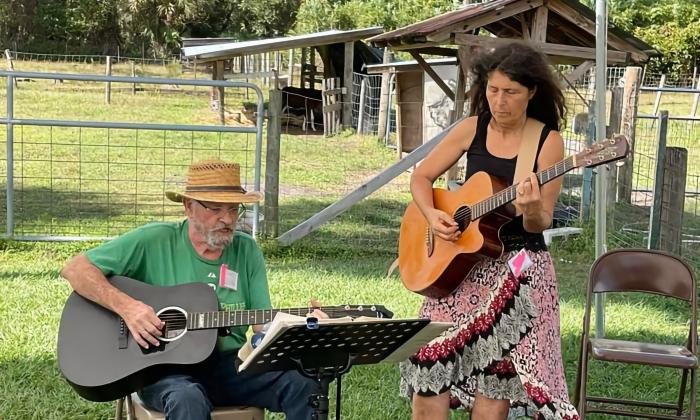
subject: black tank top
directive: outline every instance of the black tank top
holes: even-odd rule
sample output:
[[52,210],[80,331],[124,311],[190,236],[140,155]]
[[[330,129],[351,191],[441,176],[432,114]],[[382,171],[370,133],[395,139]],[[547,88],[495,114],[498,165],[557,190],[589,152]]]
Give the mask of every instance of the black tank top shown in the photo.
[[[467,163],[465,180],[469,179],[474,173],[482,171],[502,179],[508,185],[512,185],[517,160],[517,156],[511,159],[498,157],[490,154],[486,146],[487,130],[491,117],[491,113],[484,113],[477,119],[477,129],[473,140],[467,152]],[[522,216],[518,216],[510,222],[503,226],[500,232],[500,237],[504,244],[506,251],[517,250],[523,248],[533,251],[547,250],[542,233],[531,233],[524,230]],[[534,165],[533,172],[537,171],[537,159],[547,137],[552,130],[549,126],[544,126],[540,137]]]

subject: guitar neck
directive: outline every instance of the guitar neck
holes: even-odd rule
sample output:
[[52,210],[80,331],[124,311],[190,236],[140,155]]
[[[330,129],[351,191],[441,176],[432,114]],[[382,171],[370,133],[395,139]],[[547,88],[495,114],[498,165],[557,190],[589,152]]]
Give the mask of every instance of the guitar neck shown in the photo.
[[[483,200],[472,205],[471,209],[472,221],[484,216],[498,208],[515,200],[517,184],[510,186]],[[574,156],[571,156],[537,173],[536,176],[540,185],[547,183],[560,176],[561,176],[577,167]]]
[[[278,312],[288,313],[293,315],[304,316],[312,311],[316,308],[307,307],[303,308],[274,309],[254,310],[222,311],[200,312],[188,313],[187,326],[188,330],[223,328],[235,326],[242,326],[264,324],[271,321]],[[331,317],[339,314],[346,315],[347,311],[341,309],[331,308],[319,308]]]

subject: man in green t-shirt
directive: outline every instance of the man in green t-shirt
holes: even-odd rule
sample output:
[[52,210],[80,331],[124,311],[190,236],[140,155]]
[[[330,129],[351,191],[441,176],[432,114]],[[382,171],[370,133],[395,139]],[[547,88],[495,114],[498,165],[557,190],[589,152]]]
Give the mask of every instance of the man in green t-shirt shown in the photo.
[[[240,165],[217,160],[209,160],[190,165],[185,193],[167,192],[166,196],[173,201],[182,202],[187,218],[180,223],[154,223],[136,229],[70,260],[60,274],[67,279],[76,292],[114,312],[123,318],[133,337],[142,347],[157,346],[164,324],[150,306],[129,296],[110,284],[106,277],[114,275],[126,276],[153,285],[173,285],[196,282],[209,284],[216,292],[221,307],[226,310],[269,309],[271,305],[263,255],[251,236],[235,230],[240,204],[258,202],[262,197],[261,192],[246,192],[240,184]],[[308,403],[309,397],[320,392],[317,382],[294,371],[239,375],[234,366],[237,353],[246,340],[246,327],[235,327],[219,341],[217,349],[210,358],[211,368],[197,373],[185,372],[168,375],[139,391],[140,397],[147,406],[165,413],[167,419],[209,419],[212,406],[243,405],[262,407],[274,412],[284,412],[289,420],[309,420],[313,412]],[[254,331],[259,331],[262,326],[253,326]],[[325,316],[317,311],[315,316]]]

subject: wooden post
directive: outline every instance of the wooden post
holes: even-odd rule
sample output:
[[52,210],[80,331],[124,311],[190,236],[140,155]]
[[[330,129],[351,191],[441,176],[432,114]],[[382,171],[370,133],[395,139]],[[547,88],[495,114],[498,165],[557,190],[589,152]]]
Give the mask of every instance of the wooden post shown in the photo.
[[[389,83],[390,79],[390,73],[387,71],[383,71],[382,75],[380,91],[380,98],[378,122],[378,136],[382,137],[385,135],[387,126],[389,123],[389,101],[390,87]],[[383,64],[389,64],[392,59],[392,54],[388,47],[385,47],[383,55]]]
[[658,141],[657,156],[657,162],[655,174],[653,198],[653,203],[650,215],[650,225],[648,241],[648,249],[660,249],[660,242],[661,228],[664,179],[664,175],[666,155],[666,146],[668,123],[668,111],[662,110],[659,114],[658,120],[657,143]]
[[[662,92],[658,90],[655,100],[652,113],[653,115],[657,115],[658,113],[661,100]],[[666,76],[665,74],[662,74],[660,80],[658,88],[663,88],[665,84],[665,80]]]
[[664,162],[664,179],[661,218],[661,224],[663,228],[660,233],[660,249],[673,253],[677,255],[681,255],[682,249],[682,225],[684,210],[688,155],[687,149],[678,147],[667,147]]
[[293,82],[294,72],[294,49],[289,49],[288,54],[288,67],[287,71],[288,77],[288,81],[287,86],[294,86]]
[[[110,104],[111,102],[111,82],[106,82],[105,87],[105,104]],[[106,56],[106,73],[105,73],[108,77],[112,75],[112,57],[110,56]]]
[[277,237],[279,233],[279,209],[278,205],[279,197],[279,177],[281,133],[282,91],[274,89],[269,92],[267,139],[267,146],[265,170],[265,191],[264,214],[264,234],[269,237]]
[[[222,125],[225,124],[224,101],[224,87],[212,87],[211,98],[212,109],[218,109],[220,122]],[[224,80],[224,60],[218,60],[213,63],[212,72],[212,80]]]
[[316,77],[316,51],[314,47],[310,47],[309,50],[309,85],[311,89],[315,89]]
[[535,10],[531,27],[531,32],[530,37],[533,42],[546,42],[546,38],[548,21],[548,9],[544,4]]
[[625,83],[623,91],[621,122],[621,133],[626,137],[629,142],[629,153],[623,166],[618,169],[618,201],[627,203],[631,203],[632,186],[633,178],[633,169],[635,145],[635,131],[636,117],[638,105],[642,69],[639,67],[627,67],[623,76]]
[[343,107],[342,115],[343,129],[349,129],[352,125],[352,101],[353,79],[354,46],[354,42],[350,41],[345,43],[343,88],[345,89],[345,93],[342,98]]
[[363,77],[361,83],[360,93],[359,100],[358,119],[357,132],[359,134],[364,134],[364,112],[365,102],[367,83],[367,78]]
[[[611,138],[616,134],[621,134],[621,123],[623,103],[623,88],[618,86],[612,89],[611,105],[610,112],[610,123],[607,128],[606,138]],[[617,177],[618,167],[614,164],[609,164],[608,166],[609,170],[607,178],[607,193],[608,203],[617,203]]]
[[300,87],[302,88],[306,88],[306,78],[307,76],[306,71],[307,53],[308,49],[304,47],[301,50],[300,74]]
[[[5,49],[5,55],[7,62],[7,67],[9,71],[14,71],[14,66],[13,61],[10,50],[9,49]],[[14,87],[17,88],[18,86],[18,81],[16,77],[14,77],[13,80]]]
[[[135,77],[135,64],[132,60],[130,63],[131,69],[131,77]],[[132,95],[135,95],[136,93],[136,83],[133,83],[132,88]]]
[[[470,52],[471,48],[470,47],[460,46],[458,52],[458,62],[457,71],[458,79],[455,91],[455,100],[453,104],[453,108],[450,114],[450,124],[454,123],[462,117],[464,113],[465,97],[466,92]],[[461,159],[449,168],[446,174],[446,179],[448,186],[451,181],[458,181],[459,172]]]

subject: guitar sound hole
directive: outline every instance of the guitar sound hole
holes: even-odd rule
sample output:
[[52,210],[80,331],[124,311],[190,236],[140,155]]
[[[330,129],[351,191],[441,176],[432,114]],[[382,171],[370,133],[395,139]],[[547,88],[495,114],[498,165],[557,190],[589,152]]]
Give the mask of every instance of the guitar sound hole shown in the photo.
[[460,232],[464,232],[471,222],[472,218],[472,209],[468,206],[462,206],[455,211],[454,215],[454,219],[458,224]]
[[185,312],[181,308],[169,307],[158,312],[159,318],[165,323],[165,327],[163,329],[163,334],[161,338],[162,341],[172,341],[179,338],[181,336],[187,331],[187,317]]

